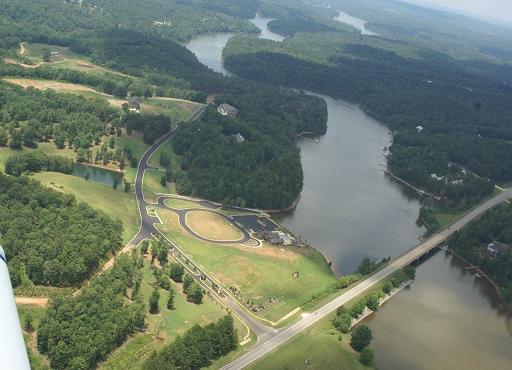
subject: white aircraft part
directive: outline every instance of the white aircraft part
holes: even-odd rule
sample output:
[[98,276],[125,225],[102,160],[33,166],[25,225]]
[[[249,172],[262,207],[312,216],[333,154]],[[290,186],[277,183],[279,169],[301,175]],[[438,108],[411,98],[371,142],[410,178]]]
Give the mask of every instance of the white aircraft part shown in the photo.
[[30,366],[22,333],[19,318],[14,299],[12,287],[8,270],[6,257],[3,249],[0,245],[0,317],[1,321],[0,334],[0,370],[30,370]]

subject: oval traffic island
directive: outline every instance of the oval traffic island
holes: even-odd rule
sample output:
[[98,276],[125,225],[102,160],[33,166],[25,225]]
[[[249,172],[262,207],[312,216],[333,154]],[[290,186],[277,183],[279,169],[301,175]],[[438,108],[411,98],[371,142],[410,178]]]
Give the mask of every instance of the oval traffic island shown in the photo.
[[207,211],[195,210],[187,213],[186,216],[186,224],[194,233],[203,238],[213,241],[240,241],[244,239],[244,233],[229,222],[222,216],[216,213]]

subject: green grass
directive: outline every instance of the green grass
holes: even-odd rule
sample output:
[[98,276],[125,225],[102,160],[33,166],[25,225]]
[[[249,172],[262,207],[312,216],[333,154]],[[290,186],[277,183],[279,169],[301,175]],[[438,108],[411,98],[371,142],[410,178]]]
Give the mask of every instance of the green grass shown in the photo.
[[143,101],[145,108],[147,112],[159,113],[164,114],[170,117],[176,122],[182,121],[189,117],[200,105],[200,104],[194,102],[182,100],[174,100],[156,97]]
[[118,348],[102,363],[98,367],[99,370],[116,370],[137,369],[141,369],[144,362],[151,354],[151,353],[160,349],[167,343],[164,341],[156,338],[152,335],[145,333],[141,333],[129,338],[122,346]]
[[[94,208],[102,211],[111,217],[120,219],[123,223],[124,228],[123,235],[124,242],[129,242],[137,232],[139,227],[139,217],[135,197],[132,193],[126,193],[120,190],[114,190],[110,187],[103,184],[83,179],[78,177],[52,172],[34,174],[34,178],[38,179],[41,183],[53,189],[74,195],[79,200],[85,202]],[[59,189],[52,185],[51,181],[64,187]]]
[[294,370],[309,369],[320,369],[324,370],[335,369],[370,369],[374,367],[366,367],[359,362],[358,354],[353,351],[349,345],[350,335],[342,335],[339,341],[340,334],[330,323],[331,318],[325,318],[315,325],[307,329],[273,351],[247,368],[253,370],[294,369]]
[[165,204],[170,207],[176,209],[180,209],[180,210],[184,209],[197,208],[205,208],[200,205],[200,204],[190,201],[182,199],[167,199],[166,201],[165,199]]
[[[168,225],[158,226],[162,232],[179,246],[194,260],[226,287],[237,286],[242,292],[244,301],[248,299],[255,303],[266,303],[270,297],[284,297],[280,302],[257,314],[271,320],[275,321],[311,299],[311,297],[323,291],[330,285],[335,282],[335,278],[322,256],[313,249],[292,247],[286,248],[283,252],[280,247],[251,248],[232,246],[226,246],[202,242]],[[292,275],[294,271],[299,271],[300,277],[295,279]],[[169,211],[159,211],[160,214]]]
[[175,173],[181,169],[182,157],[177,155],[174,151],[172,147],[172,141],[168,141],[163,145],[153,154],[149,160],[149,164],[154,167],[162,168],[159,162],[160,156],[162,152],[166,152],[169,155],[171,163],[171,170]]
[[175,192],[173,183],[169,183],[164,187],[161,183],[161,179],[165,174],[165,172],[155,169],[146,169],[144,176],[144,181],[143,185],[151,192],[156,193],[165,193],[172,194]]
[[12,155],[16,155],[22,153],[26,151],[30,151],[39,150],[47,154],[52,155],[58,155],[73,159],[77,156],[72,149],[64,149],[60,150],[56,148],[54,144],[50,142],[46,143],[39,143],[37,149],[35,149],[24,147],[20,150],[14,150],[8,147],[0,147],[0,170],[4,172],[5,166],[5,160]]
[[[198,305],[187,302],[185,296],[182,292],[182,284],[175,284],[173,281],[172,286],[176,294],[175,299],[175,309],[171,311],[165,307],[169,296],[167,291],[160,289],[159,314],[153,315],[147,313],[146,320],[147,327],[145,332],[132,337],[122,346],[115,351],[98,369],[114,369],[112,370],[140,369],[145,361],[154,350],[160,349],[165,345],[171,342],[179,335],[183,334],[196,324],[204,325],[217,320],[227,314],[226,310],[219,304],[205,296],[202,304]],[[143,281],[141,287],[141,291],[144,298],[144,302],[148,302],[150,296],[154,288],[155,280],[151,269],[149,260],[145,259],[143,271]],[[238,320],[235,320],[235,326],[241,337],[245,336],[245,330]],[[155,336],[157,327],[160,327],[159,338]]]
[[[25,342],[32,370],[37,370],[48,369],[48,359],[43,355],[38,352],[36,346],[36,331],[29,333],[23,329],[23,335]],[[19,305],[17,308],[22,328],[24,328],[26,320],[26,317],[29,312],[32,317],[32,324],[35,330],[37,330],[37,328],[46,311],[46,309],[38,307]]]

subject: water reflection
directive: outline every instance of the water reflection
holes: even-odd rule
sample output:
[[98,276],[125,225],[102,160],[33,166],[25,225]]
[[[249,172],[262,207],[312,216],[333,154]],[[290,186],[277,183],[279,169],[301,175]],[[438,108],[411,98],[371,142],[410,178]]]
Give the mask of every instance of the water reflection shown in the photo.
[[121,185],[123,173],[113,171],[101,168],[74,163],[73,168],[73,175],[78,177],[85,178],[87,172],[89,175],[89,181],[93,181],[101,183],[112,187],[115,181],[119,185]]
[[505,309],[492,285],[484,279],[475,277],[472,273],[465,269],[465,264],[453,256],[440,251],[417,268],[417,278],[410,288],[399,293],[366,322],[372,328],[375,338],[372,346],[375,350],[379,369],[510,369],[512,362],[512,317]]

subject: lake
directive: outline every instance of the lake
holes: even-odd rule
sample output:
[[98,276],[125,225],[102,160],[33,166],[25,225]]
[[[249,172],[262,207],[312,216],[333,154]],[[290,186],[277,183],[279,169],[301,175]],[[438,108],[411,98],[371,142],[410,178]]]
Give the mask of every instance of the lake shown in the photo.
[[[327,103],[329,117],[327,134],[319,139],[318,143],[311,139],[299,139],[304,173],[304,189],[296,210],[275,217],[286,227],[305,238],[332,261],[337,271],[343,273],[354,271],[362,258],[366,256],[373,258],[396,256],[415,245],[424,229],[415,224],[420,205],[417,199],[405,189],[388,179],[382,171],[385,160],[382,149],[392,141],[388,129],[367,115],[356,106],[322,95]],[[477,280],[466,271],[463,264],[451,257],[445,257],[443,252],[432,257],[418,267],[417,279],[411,287],[399,293],[366,322],[373,330],[374,340],[371,346],[375,351],[379,369],[501,369],[512,368],[512,342],[510,317],[505,317],[494,290],[482,280]],[[223,69],[221,57],[223,45],[220,39],[227,41],[230,37],[208,34],[196,37],[187,47],[195,53],[201,62],[218,71]]]
[[366,28],[367,23],[366,21],[350,15],[349,14],[342,11],[340,11],[340,14],[334,19],[342,23],[344,23],[352,26],[356,28],[360,31],[362,35],[374,36],[378,36],[379,34],[371,31]]

